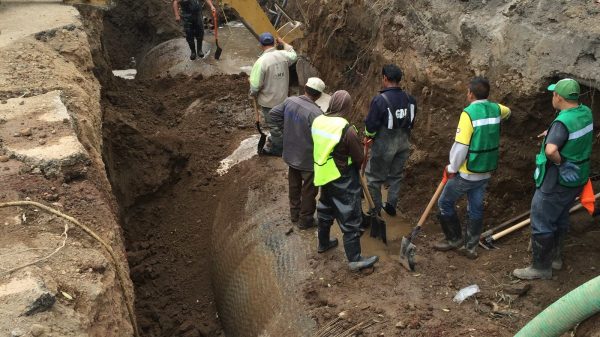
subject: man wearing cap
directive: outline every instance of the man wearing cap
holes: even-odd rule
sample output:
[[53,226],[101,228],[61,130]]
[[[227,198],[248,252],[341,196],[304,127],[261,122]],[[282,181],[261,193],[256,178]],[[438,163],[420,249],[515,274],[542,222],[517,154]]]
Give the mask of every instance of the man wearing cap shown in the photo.
[[579,103],[580,87],[576,80],[570,79],[563,79],[549,86],[548,90],[553,92],[552,105],[559,112],[547,131],[541,134],[544,138],[540,151],[537,155],[534,176],[536,187],[531,206],[532,252],[532,266],[512,271],[514,276],[521,279],[551,279],[553,269],[560,270],[562,266],[562,253],[564,242],[569,226],[569,210],[573,205],[575,199],[581,192],[589,177],[593,138],[593,119],[591,109]]
[[[460,248],[460,253],[473,260],[478,257],[476,250],[483,227],[484,195],[492,172],[496,170],[499,157],[500,129],[501,120],[509,117],[511,112],[508,107],[488,100],[490,89],[489,81],[482,77],[475,77],[470,81],[467,91],[467,100],[469,104],[463,111],[460,116],[454,142],[449,155],[449,163],[444,170],[444,175],[448,180],[438,200],[439,213],[438,218],[445,237],[439,242],[434,244],[434,250],[445,251]],[[468,219],[466,225],[464,240],[462,226],[455,208],[456,202],[466,194],[468,201]]]
[[257,61],[253,65],[249,79],[250,83],[250,95],[256,99],[258,104],[262,107],[262,111],[263,117],[270,130],[270,136],[265,147],[262,152],[263,154],[280,156],[282,151],[282,145],[281,132],[271,121],[269,115],[269,110],[282,102],[288,97],[289,83],[289,67],[297,60],[297,56],[292,46],[286,43],[281,39],[277,37],[277,42],[284,47],[282,51],[275,48],[275,39],[271,33],[266,32],[260,35],[259,39],[263,52]]
[[373,266],[378,260],[377,256],[365,257],[361,256],[361,249],[360,238],[362,231],[360,226],[362,221],[361,200],[361,188],[358,171],[364,159],[362,145],[355,127],[350,125],[345,118],[352,110],[352,99],[348,92],[341,90],[335,92],[331,97],[328,111],[314,120],[311,129],[314,146],[313,156],[314,164],[314,186],[321,186],[321,193],[317,208],[318,220],[318,253],[322,253],[338,245],[338,239],[330,239],[330,229],[335,218],[338,223],[343,234],[344,247],[350,270],[358,270]]
[[[186,37],[186,41],[187,41],[191,51],[190,60],[196,60],[197,56],[201,58],[204,57],[202,49],[202,44],[204,33],[203,26],[202,13],[203,1],[199,0],[173,0],[172,5],[176,21],[179,23],[183,17],[183,24]],[[206,0],[210,7],[213,14],[217,12],[211,0]]]
[[[400,88],[399,83],[402,78],[402,70],[394,64],[387,64],[382,69],[382,80],[383,88],[378,95],[372,99],[369,111],[365,121],[365,133],[368,138],[366,142],[373,141],[371,152],[365,171],[368,187],[376,207],[371,213],[379,214],[382,207],[390,215],[395,216],[404,164],[409,155],[410,135],[414,123],[417,107],[415,99]],[[381,187],[385,182],[389,183],[387,202],[382,204]]]
[[316,196],[318,191],[313,182],[314,175],[313,160],[313,143],[311,135],[311,126],[315,118],[322,114],[321,109],[315,102],[321,95],[326,86],[320,78],[310,77],[304,88],[304,95],[287,98],[280,104],[271,109],[269,114],[273,125],[283,132],[283,159],[289,167],[288,179],[289,185],[290,218],[292,222],[297,224],[300,229],[306,229],[314,226],[314,215],[316,207]]

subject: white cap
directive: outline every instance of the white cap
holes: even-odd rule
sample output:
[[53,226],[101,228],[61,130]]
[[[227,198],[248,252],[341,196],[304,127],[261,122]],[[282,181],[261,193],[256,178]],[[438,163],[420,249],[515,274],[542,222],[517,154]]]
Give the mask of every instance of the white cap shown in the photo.
[[311,88],[317,91],[322,93],[324,91],[325,87],[325,83],[319,78],[315,77],[311,77],[310,79],[309,77],[306,83],[306,86]]

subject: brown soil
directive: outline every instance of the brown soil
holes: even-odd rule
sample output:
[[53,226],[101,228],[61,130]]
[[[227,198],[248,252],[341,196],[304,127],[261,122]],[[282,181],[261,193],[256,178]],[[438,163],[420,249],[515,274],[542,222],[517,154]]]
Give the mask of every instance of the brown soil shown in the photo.
[[[242,117],[249,105],[245,100],[247,78],[238,76],[224,76],[204,80],[200,78],[180,78],[141,82],[118,80],[104,91],[104,157],[115,194],[120,205],[124,231],[132,278],[136,291],[136,305],[140,326],[146,336],[170,336],[221,335],[211,285],[210,264],[210,231],[220,187],[226,182],[217,180],[215,171],[223,154],[231,151],[235,140],[243,134],[251,119]],[[203,103],[195,107],[188,108],[196,99]]]

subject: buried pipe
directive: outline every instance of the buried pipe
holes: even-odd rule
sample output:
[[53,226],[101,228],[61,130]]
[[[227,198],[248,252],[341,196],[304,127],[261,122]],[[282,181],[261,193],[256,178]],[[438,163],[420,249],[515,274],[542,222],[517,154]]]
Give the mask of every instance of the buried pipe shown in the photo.
[[580,322],[600,311],[600,275],[568,293],[552,304],[539,314],[517,333],[514,337],[528,337],[532,336],[541,337],[558,337]]

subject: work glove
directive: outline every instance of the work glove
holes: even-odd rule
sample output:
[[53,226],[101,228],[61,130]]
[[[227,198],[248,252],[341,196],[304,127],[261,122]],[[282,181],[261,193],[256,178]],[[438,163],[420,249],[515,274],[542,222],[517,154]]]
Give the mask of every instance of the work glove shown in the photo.
[[371,146],[373,142],[373,138],[365,136],[363,139],[363,144],[369,146]]
[[578,171],[581,169],[578,166],[570,162],[564,162],[563,164],[559,165],[558,170],[559,168],[559,173],[562,179],[566,182],[573,182],[579,179],[579,175]]
[[450,179],[453,179],[456,175],[456,173],[452,173],[448,172],[447,167],[448,166],[444,167],[443,176],[443,180],[446,181]]

